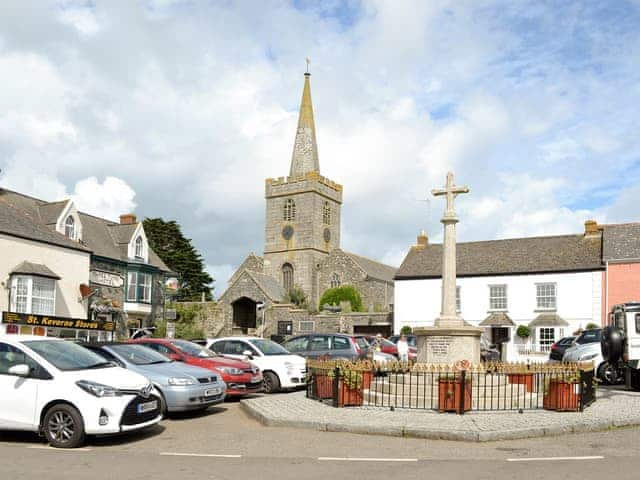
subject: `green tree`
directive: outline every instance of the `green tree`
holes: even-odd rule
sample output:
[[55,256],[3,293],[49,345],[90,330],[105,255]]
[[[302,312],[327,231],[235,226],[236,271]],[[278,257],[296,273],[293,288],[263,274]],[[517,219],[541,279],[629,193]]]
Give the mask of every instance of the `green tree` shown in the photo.
[[320,300],[320,308],[327,304],[332,305],[339,305],[341,301],[349,301],[351,304],[352,311],[357,312],[363,311],[362,300],[360,295],[356,288],[350,285],[343,285],[338,287],[329,289],[324,292]]
[[516,333],[516,335],[521,338],[528,338],[531,334],[530,328],[526,325],[521,325],[517,328]]
[[304,309],[308,309],[307,297],[302,288],[298,286],[294,286],[286,295],[284,299],[287,302],[295,305],[299,308]]
[[191,239],[186,238],[182,233],[180,225],[175,221],[166,221],[161,218],[147,218],[142,222],[150,246],[155,252],[171,270],[180,276],[180,289],[176,298],[177,301],[200,301],[204,292],[206,300],[212,300],[212,288],[213,278],[205,271],[203,258],[191,243]]
[[412,327],[407,325],[406,325],[401,328],[400,333],[403,334],[407,335],[412,334]]

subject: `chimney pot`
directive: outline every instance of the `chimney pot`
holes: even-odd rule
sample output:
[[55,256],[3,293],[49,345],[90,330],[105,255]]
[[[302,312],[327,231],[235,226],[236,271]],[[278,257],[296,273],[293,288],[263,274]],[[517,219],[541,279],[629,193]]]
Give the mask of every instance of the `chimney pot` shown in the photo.
[[428,244],[428,237],[424,230],[421,230],[421,231],[417,238],[417,247],[421,248],[425,248]]
[[130,213],[128,214],[124,214],[120,215],[120,224],[124,225],[128,225],[137,223],[137,218],[135,214]]

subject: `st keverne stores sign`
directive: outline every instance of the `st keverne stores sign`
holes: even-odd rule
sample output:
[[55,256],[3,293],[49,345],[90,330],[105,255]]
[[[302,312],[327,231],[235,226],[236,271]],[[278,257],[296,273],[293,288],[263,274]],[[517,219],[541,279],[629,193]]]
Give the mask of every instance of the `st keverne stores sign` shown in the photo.
[[115,322],[101,319],[91,320],[76,319],[51,316],[29,314],[9,312],[2,312],[2,323],[13,324],[47,327],[106,331],[111,332],[115,330]]

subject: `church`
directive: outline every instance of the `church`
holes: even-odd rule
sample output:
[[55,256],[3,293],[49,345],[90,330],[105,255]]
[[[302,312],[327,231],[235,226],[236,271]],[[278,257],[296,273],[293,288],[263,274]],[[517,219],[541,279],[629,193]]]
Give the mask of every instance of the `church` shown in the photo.
[[[340,249],[340,244],[343,186],[321,175],[311,94],[310,73],[305,73],[303,91],[289,174],[287,177],[269,178],[265,180],[265,197],[266,207],[264,252],[262,256],[250,254],[231,277],[226,291],[220,296],[214,317],[218,319],[206,328],[208,335],[251,334],[283,337],[305,332],[383,333],[391,334],[393,326],[393,279],[397,268]],[[351,284],[360,294],[364,312],[350,312],[348,308],[330,312],[324,311],[319,302],[322,295],[328,288]],[[304,293],[304,305],[290,303],[290,294],[295,291]]]

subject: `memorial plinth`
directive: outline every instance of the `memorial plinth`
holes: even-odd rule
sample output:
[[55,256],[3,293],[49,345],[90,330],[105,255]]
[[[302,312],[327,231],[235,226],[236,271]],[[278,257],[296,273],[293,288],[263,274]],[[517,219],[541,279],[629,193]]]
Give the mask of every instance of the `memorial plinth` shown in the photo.
[[458,221],[454,207],[454,200],[457,195],[470,192],[467,187],[454,186],[453,174],[449,171],[445,188],[432,190],[433,196],[446,196],[447,203],[445,212],[441,221],[444,226],[444,232],[442,268],[442,288],[441,311],[440,315],[435,321],[433,327],[415,328],[414,332],[418,340],[418,362],[454,364],[457,360],[467,360],[475,364],[480,363],[480,337],[483,329],[470,326],[465,323],[462,317],[457,314],[456,305],[456,225]]

